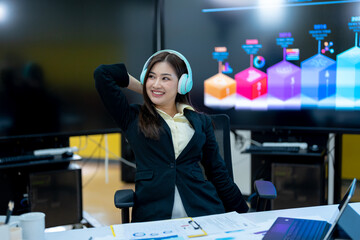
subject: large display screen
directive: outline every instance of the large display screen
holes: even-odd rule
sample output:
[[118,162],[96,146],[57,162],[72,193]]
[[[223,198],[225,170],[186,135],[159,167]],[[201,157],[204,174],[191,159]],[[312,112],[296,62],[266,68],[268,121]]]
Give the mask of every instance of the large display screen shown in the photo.
[[360,18],[360,1],[313,1],[309,0],[247,1],[175,1],[165,1],[164,16],[165,35],[164,40],[165,47],[179,50],[187,57],[193,69],[195,83],[192,98],[195,105],[207,112],[226,112],[231,118],[232,127],[248,129],[305,129],[348,132],[360,132],[360,50],[359,46]]
[[81,1],[13,0],[15,1],[0,1],[0,139],[19,138],[32,136],[57,135],[76,135],[115,132],[120,131],[113,120],[107,112],[95,88],[93,73],[96,67],[102,64],[109,64],[123,62],[127,65],[129,71],[135,75],[141,71],[143,64],[154,50],[155,1],[144,0],[104,1]]

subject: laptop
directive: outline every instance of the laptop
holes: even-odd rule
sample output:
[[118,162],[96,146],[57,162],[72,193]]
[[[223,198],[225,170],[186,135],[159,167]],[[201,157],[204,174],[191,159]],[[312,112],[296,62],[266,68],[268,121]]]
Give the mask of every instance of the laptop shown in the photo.
[[340,203],[337,210],[330,221],[330,222],[318,220],[301,219],[295,218],[290,218],[278,217],[276,220],[264,236],[263,240],[277,240],[284,239],[289,240],[296,239],[313,240],[317,239],[322,240],[327,240],[331,237],[336,225],[344,211],[354,193],[356,186],[356,178],[354,178],[352,182]]

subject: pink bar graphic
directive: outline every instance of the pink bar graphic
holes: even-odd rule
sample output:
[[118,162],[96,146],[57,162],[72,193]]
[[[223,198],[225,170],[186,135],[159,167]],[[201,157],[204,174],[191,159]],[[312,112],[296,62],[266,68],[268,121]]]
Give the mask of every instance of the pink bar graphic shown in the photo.
[[237,84],[236,91],[239,94],[251,100],[252,100],[267,93],[267,74],[255,68],[251,67],[240,72],[235,75],[235,79]]
[[258,39],[246,39],[246,43],[247,45],[258,44]]

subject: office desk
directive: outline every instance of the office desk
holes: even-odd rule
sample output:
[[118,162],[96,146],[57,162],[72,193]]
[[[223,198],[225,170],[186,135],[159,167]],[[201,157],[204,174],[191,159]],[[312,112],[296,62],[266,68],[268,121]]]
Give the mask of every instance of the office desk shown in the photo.
[[[338,205],[325,205],[325,206],[298,208],[282,210],[277,210],[262,212],[248,213],[240,215],[255,223],[263,223],[272,220],[276,221],[274,220],[278,217],[311,217],[318,216],[325,220],[329,221],[335,212]],[[46,233],[46,240],[62,240],[67,239],[88,240],[92,237],[103,237],[107,236],[112,235],[110,227],[100,227],[98,228],[93,228],[74,230],[66,231],[62,232]],[[360,215],[360,202],[355,203],[350,204]],[[196,239],[202,239],[200,238],[193,238]]]

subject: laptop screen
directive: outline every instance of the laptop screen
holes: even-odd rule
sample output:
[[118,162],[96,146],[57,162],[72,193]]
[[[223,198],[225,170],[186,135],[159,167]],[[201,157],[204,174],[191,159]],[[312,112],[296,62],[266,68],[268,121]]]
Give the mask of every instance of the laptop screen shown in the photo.
[[329,239],[333,232],[336,225],[345,209],[353,195],[356,187],[356,178],[354,178],[351,184],[347,190],[343,198],[340,202],[339,207],[338,205],[339,212],[336,212],[330,221],[331,226],[328,231],[324,239],[326,240]]

